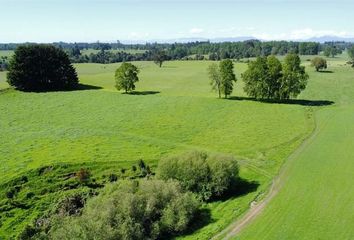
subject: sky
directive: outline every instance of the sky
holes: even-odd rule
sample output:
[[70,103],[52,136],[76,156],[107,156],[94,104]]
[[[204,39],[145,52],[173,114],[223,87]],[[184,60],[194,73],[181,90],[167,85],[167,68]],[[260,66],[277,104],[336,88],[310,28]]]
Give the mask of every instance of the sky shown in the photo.
[[65,41],[69,42],[122,41],[144,41],[186,38],[218,38],[247,36],[267,40],[296,40],[329,35],[344,37],[354,37],[354,0],[321,1],[317,0],[300,1],[290,0],[251,0],[247,1],[215,0],[126,0],[0,0],[0,42],[46,42]]

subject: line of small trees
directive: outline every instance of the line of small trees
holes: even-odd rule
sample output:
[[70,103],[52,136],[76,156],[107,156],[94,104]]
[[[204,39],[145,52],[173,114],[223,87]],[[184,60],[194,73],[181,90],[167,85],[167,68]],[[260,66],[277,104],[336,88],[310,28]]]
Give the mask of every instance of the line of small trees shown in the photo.
[[232,61],[229,59],[225,59],[227,60],[222,60],[219,64],[213,63],[208,67],[208,71],[209,77],[211,81],[210,83],[212,87],[212,89],[218,92],[218,95],[220,99],[221,97],[222,93],[226,99],[232,92],[233,90],[233,83],[237,81],[236,77],[233,70],[234,67]]
[[245,84],[244,89],[248,96],[258,99],[265,99],[286,100],[292,97],[297,97],[306,87],[309,76],[305,71],[305,67],[301,66],[301,61],[298,55],[294,54],[289,54],[285,57],[283,65],[275,56],[259,57],[254,61],[249,63],[248,68],[242,75],[242,78]]
[[[288,54],[285,59],[283,64],[273,55],[266,57],[259,57],[254,61],[249,62],[248,68],[241,76],[244,82],[244,90],[247,95],[256,99],[265,99],[286,100],[292,97],[297,97],[306,87],[309,76],[305,72],[305,68],[301,64],[301,60],[297,54]],[[219,66],[214,63],[208,67],[208,73],[211,81],[212,89],[217,91],[220,98],[223,93],[226,99],[231,94],[233,89],[233,82],[236,82],[236,78],[233,72],[233,64],[231,60],[224,60],[220,62]]]

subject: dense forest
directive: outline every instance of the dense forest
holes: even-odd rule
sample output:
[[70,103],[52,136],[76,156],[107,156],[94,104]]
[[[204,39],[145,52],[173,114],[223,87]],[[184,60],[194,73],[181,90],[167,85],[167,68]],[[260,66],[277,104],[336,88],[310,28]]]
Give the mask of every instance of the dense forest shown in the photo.
[[[52,44],[66,50],[72,62],[77,63],[83,63],[87,62],[98,63],[111,63],[129,61],[149,61],[158,59],[163,60],[202,60],[207,59],[211,60],[234,59],[238,60],[244,58],[274,55],[284,55],[290,53],[294,53],[302,55],[317,55],[323,51],[327,55],[333,57],[352,45],[351,43],[341,42],[327,42],[322,44],[315,42],[273,41],[248,40],[241,42],[227,42],[213,43],[208,41],[204,42],[176,43],[171,44],[165,43],[129,44],[123,44],[118,41],[114,43],[103,43],[99,42],[91,43],[76,43],[56,42]],[[0,50],[14,50],[21,44],[13,44],[0,44]],[[99,50],[91,53],[84,54],[83,51],[90,49]]]

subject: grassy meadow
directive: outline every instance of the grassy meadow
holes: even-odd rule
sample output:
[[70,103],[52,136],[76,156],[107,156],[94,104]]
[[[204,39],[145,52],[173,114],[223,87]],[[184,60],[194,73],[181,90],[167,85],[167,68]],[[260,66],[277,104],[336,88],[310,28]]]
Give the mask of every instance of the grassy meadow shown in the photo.
[[[1,213],[0,238],[18,234],[26,224],[37,218],[67,191],[75,191],[72,180],[64,177],[83,166],[89,168],[98,184],[105,183],[107,174],[119,172],[123,168],[128,169],[140,159],[144,159],[154,169],[161,158],[195,149],[218,153],[232,154],[238,159],[241,167],[240,176],[248,182],[237,192],[224,199],[203,205],[205,215],[201,223],[180,239],[208,239],[244,213],[252,201],[262,197],[285,160],[314,130],[316,121],[319,128],[326,118],[331,114],[334,124],[326,123],[331,129],[319,131],[318,138],[299,158],[291,168],[286,187],[252,226],[243,233],[242,239],[257,239],[264,236],[274,239],[291,237],[293,223],[306,226],[307,221],[294,217],[292,210],[299,211],[299,203],[302,213],[311,212],[314,217],[320,218],[317,212],[342,199],[352,202],[354,194],[350,189],[350,170],[354,166],[350,162],[354,155],[345,154],[353,145],[333,141],[344,134],[349,141],[353,114],[354,70],[344,64],[344,58],[330,59],[329,68],[334,73],[317,73],[311,68],[306,68],[310,76],[308,87],[300,96],[298,100],[285,104],[258,102],[247,98],[243,92],[240,75],[247,67],[246,63],[235,63],[235,69],[238,81],[231,99],[217,99],[217,94],[211,91],[206,71],[209,61],[168,61],[160,68],[151,62],[134,62],[140,69],[140,81],[134,94],[122,94],[114,89],[114,71],[121,64],[75,64],[83,90],[66,92],[25,93],[9,89],[5,81],[6,75],[0,72],[0,153],[1,157],[0,176],[0,193],[4,194],[9,185],[16,186],[25,175],[28,179],[19,190],[16,200],[20,203],[25,203],[25,207],[11,208],[9,202],[3,198],[0,202]],[[326,201],[316,209],[313,201],[322,197]],[[350,217],[346,203],[337,206]],[[347,187],[348,191],[334,191],[341,184]],[[337,148],[341,149],[340,160],[334,157]],[[321,106],[325,100],[335,102],[329,106]],[[333,214],[325,217],[329,220],[338,212],[332,209]],[[335,159],[351,166],[337,165]],[[322,151],[324,144],[329,147],[318,156],[318,151]],[[325,187],[329,187],[335,192],[327,193]],[[342,175],[330,173],[334,169]],[[308,216],[297,212],[296,216]],[[270,221],[274,227],[269,231]],[[285,221],[276,220],[275,215]],[[42,174],[48,168],[49,174]]]
[[[331,61],[330,73],[318,73],[322,78],[313,78],[303,96],[325,98],[336,102],[331,106],[316,111],[316,129],[308,144],[299,149],[293,160],[289,164],[285,164],[285,175],[283,186],[280,191],[253,223],[234,239],[351,239],[354,235],[354,210],[353,206],[354,196],[352,174],[354,170],[354,140],[354,69],[344,66],[344,61]],[[317,90],[313,87],[314,85],[321,87]]]

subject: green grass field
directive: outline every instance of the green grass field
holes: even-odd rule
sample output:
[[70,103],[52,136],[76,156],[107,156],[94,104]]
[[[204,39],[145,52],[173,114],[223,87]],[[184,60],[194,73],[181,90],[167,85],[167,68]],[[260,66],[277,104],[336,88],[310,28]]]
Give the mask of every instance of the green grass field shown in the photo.
[[[285,168],[285,178],[280,191],[253,223],[242,232],[240,236],[234,239],[352,239],[354,235],[354,201],[353,180],[352,174],[354,170],[354,140],[354,97],[354,69],[344,66],[344,61],[332,61],[330,69],[334,73],[319,73],[322,78],[312,78],[309,88],[302,96],[325,98],[334,101],[334,105],[316,111],[316,130],[309,143],[299,150],[295,157]],[[313,86],[320,86],[317,91]]]
[[[236,63],[235,68],[239,80],[233,95],[239,97],[228,100],[217,99],[215,93],[211,92],[206,72],[209,61],[178,61],[166,62],[161,69],[151,62],[135,62],[141,71],[136,95],[121,94],[114,89],[114,71],[120,64],[75,64],[81,81],[89,90],[66,92],[36,93],[24,93],[12,90],[5,90],[0,93],[0,153],[2,157],[0,171],[0,191],[4,192],[9,181],[17,177],[26,175],[30,177],[26,188],[20,190],[19,201],[25,199],[26,192],[34,191],[39,178],[33,173],[40,167],[59,164],[65,164],[70,171],[84,165],[91,169],[97,181],[102,181],[106,175],[121,168],[128,168],[140,158],[148,162],[154,169],[161,157],[194,149],[232,154],[240,161],[242,178],[259,183],[258,189],[246,189],[225,200],[205,204],[204,208],[210,212],[210,216],[199,229],[180,238],[191,239],[208,239],[244,213],[255,198],[261,198],[284,161],[314,129],[313,112],[325,113],[329,109],[339,109],[341,102],[348,104],[352,101],[351,95],[354,84],[352,76],[353,70],[343,64],[342,59],[334,59],[329,68],[335,73],[315,73],[313,69],[308,68],[310,79],[308,88],[299,98],[309,101],[295,101],[291,104],[282,104],[255,102],[244,97],[239,74],[247,68],[245,63]],[[37,217],[45,209],[48,199],[57,199],[63,190],[58,192],[38,193],[38,201],[33,201],[33,206],[26,209],[15,208],[1,214],[0,237],[18,233],[24,225]],[[308,104],[318,104],[320,100],[335,101],[335,106],[308,106]],[[260,223],[244,233],[246,238],[260,229]],[[0,72],[0,88],[6,88],[5,74]],[[316,161],[306,168],[326,167],[322,162]],[[6,200],[1,200],[0,207],[7,205]],[[301,187],[300,174],[296,186]],[[306,177],[311,178],[312,174],[302,172]],[[63,169],[58,168],[58,174],[62,174]],[[350,119],[343,115],[348,124]],[[295,186],[291,193],[296,194]],[[349,126],[341,126],[343,130]],[[341,175],[336,175],[339,181]],[[303,198],[313,196],[309,194]],[[283,199],[278,201],[289,202]]]

